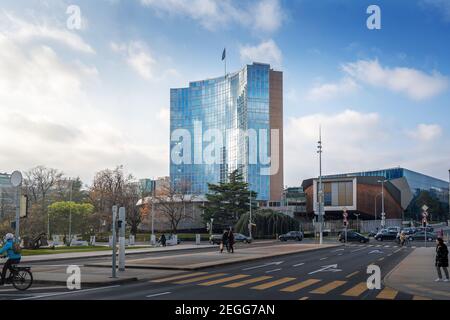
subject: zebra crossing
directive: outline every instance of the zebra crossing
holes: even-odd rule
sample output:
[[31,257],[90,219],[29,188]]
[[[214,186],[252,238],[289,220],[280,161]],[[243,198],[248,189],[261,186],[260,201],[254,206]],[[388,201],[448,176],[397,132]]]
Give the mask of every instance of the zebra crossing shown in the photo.
[[[298,300],[310,300],[322,297],[330,293],[336,294],[344,299],[350,299],[367,298],[367,294],[369,290],[365,281],[350,282],[352,277],[358,274],[359,270],[347,275],[344,279],[326,280],[318,278],[305,278],[301,279],[294,277],[277,277],[269,275],[258,275],[240,274],[218,273],[195,272],[148,281],[151,283],[168,283],[178,285],[193,285],[203,287],[210,287],[215,286],[225,290],[245,287],[246,289],[254,291],[276,290],[281,293],[298,294]],[[389,300],[394,300],[399,299],[399,292],[389,287],[384,287],[371,296],[370,299]],[[409,299],[416,300],[425,300],[426,298],[418,296],[410,296]]]

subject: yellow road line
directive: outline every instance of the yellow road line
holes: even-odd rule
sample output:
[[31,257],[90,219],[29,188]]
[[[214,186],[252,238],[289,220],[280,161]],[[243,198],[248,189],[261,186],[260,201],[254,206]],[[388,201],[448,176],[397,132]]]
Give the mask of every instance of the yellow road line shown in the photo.
[[414,295],[412,300],[431,300],[433,299],[429,298],[421,296],[418,296]]
[[249,277],[249,275],[245,275],[242,274],[238,275],[219,279],[201,283],[198,285],[205,286],[209,286],[231,281],[241,279],[247,277]]
[[359,273],[359,271],[356,271],[346,276],[345,278],[349,278]]
[[226,273],[219,273],[215,274],[211,274],[204,276],[193,278],[185,280],[183,280],[175,282],[175,284],[186,284],[198,281],[200,281],[216,277],[227,275]]
[[169,281],[181,279],[195,276],[199,276],[207,273],[205,272],[197,272],[193,273],[183,274],[181,275],[164,278],[148,281],[151,282],[155,282],[157,283]]
[[368,290],[366,282],[361,282],[350,289],[346,291],[341,295],[345,296],[352,297],[357,297],[359,296],[367,290]]
[[272,276],[260,276],[262,277],[253,278],[238,282],[231,283],[224,286],[223,287],[231,288],[235,288],[243,286],[248,284],[252,284],[258,282],[259,282],[273,278]]
[[285,277],[277,280],[262,284],[251,288],[252,289],[259,290],[263,290],[279,285],[295,280],[296,278]]
[[340,286],[344,285],[347,281],[334,281],[325,285],[310,292],[310,293],[319,294],[325,294],[335,289]]
[[394,300],[397,295],[398,293],[399,292],[390,288],[386,287],[378,294],[376,298],[379,299],[385,299]]
[[306,296],[299,299],[300,300],[307,300],[310,298]]
[[289,286],[282,289],[279,291],[286,292],[293,292],[297,291],[314,284],[319,282],[322,280],[316,279],[309,279],[302,282],[298,283],[294,285]]

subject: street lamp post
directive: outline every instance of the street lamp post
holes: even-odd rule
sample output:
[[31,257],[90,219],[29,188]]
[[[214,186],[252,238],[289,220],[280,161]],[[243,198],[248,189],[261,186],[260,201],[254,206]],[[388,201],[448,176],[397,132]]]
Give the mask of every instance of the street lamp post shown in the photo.
[[359,218],[360,214],[358,214],[354,213],[355,217],[356,215],[357,221],[357,232],[359,232]]
[[377,198],[382,194],[380,193],[376,195],[375,198],[375,211],[374,213],[375,221],[377,221]]
[[319,241],[320,245],[323,244],[323,208],[323,195],[322,174],[322,144],[321,131],[321,127],[319,130],[319,136],[318,147],[317,145],[318,150],[317,152],[319,155],[319,219]]
[[70,246],[72,238],[72,199],[73,185],[73,181],[72,179],[68,179],[70,180],[70,189],[69,204],[70,202],[69,209],[69,246]]
[[384,229],[385,225],[385,214],[384,197],[384,183],[388,181],[388,180],[384,179],[386,180],[377,180],[379,181],[377,182],[382,184],[382,193],[381,191],[382,199],[382,211],[381,215],[382,215],[381,225]]
[[249,202],[250,207],[249,210],[249,224],[248,229],[249,227],[249,236],[251,240],[252,238],[252,192],[250,189]]

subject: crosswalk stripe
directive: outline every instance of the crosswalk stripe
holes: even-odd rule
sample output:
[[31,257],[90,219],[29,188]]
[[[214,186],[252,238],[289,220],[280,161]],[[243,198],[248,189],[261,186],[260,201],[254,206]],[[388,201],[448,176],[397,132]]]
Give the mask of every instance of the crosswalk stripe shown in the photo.
[[300,290],[304,288],[312,285],[321,281],[322,280],[316,279],[309,279],[302,282],[298,283],[294,285],[289,286],[282,289],[279,291],[286,292],[294,292]]
[[193,278],[185,280],[180,280],[182,281],[173,282],[176,284],[186,284],[198,281],[200,281],[216,277],[224,276],[228,274],[225,273],[219,273],[215,274],[211,274],[203,276]]
[[346,276],[345,278],[349,278],[359,273],[359,271],[356,271]]
[[247,280],[231,283],[224,286],[224,287],[231,288],[235,288],[243,286],[248,284],[252,284],[258,282],[259,282],[273,278],[272,276],[262,276],[260,277],[247,279]]
[[148,281],[157,283],[164,282],[181,279],[206,274],[206,272],[194,272],[196,273],[192,273],[184,274],[176,276],[164,278],[153,280]]
[[245,275],[242,274],[238,275],[219,279],[201,283],[198,285],[205,286],[209,286],[231,281],[241,279],[247,277],[249,277],[249,275]]
[[295,280],[296,278],[285,277],[277,280],[262,284],[251,288],[252,289],[259,290],[263,290],[279,285]]
[[310,292],[310,293],[319,294],[325,294],[335,289],[340,286],[344,285],[347,281],[334,281],[325,285]]
[[361,282],[350,289],[346,291],[342,294],[343,296],[356,297],[360,296],[363,293],[367,290],[368,290],[366,282]]
[[399,292],[390,288],[386,287],[378,294],[376,298],[379,299],[385,299],[394,300],[397,295],[398,293]]
[[414,295],[412,300],[431,300],[433,299],[429,298],[421,296],[418,296]]

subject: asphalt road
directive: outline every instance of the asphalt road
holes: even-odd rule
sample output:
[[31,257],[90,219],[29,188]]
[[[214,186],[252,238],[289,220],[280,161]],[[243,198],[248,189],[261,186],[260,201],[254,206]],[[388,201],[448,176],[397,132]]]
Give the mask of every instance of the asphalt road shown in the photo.
[[410,248],[400,248],[394,242],[373,242],[369,244],[355,244],[334,248],[306,252],[275,258],[206,269],[195,272],[185,272],[154,281],[143,281],[127,284],[70,291],[62,287],[32,287],[30,291],[19,293],[8,287],[0,289],[0,299],[56,300],[65,299],[89,300],[116,299],[125,300],[129,299],[146,300],[217,300],[221,301],[234,300],[286,300],[309,299],[313,300],[328,299],[372,299],[405,300],[419,298],[387,288],[382,285],[381,289],[368,290],[366,285],[368,265],[374,264],[380,267],[382,278],[414,249]]

